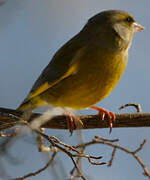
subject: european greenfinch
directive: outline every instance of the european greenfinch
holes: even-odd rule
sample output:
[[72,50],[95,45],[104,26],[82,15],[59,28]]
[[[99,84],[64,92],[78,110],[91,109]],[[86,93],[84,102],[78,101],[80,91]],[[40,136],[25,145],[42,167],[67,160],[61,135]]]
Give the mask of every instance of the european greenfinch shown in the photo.
[[108,115],[110,119],[115,119],[114,114],[103,109],[93,106],[93,105],[102,100],[111,92],[118,82],[126,67],[128,58],[128,51],[132,41],[133,36],[135,32],[143,30],[142,26],[135,22],[134,17],[126,12],[119,10],[107,10],[109,11],[104,11],[90,18],[87,23],[80,32],[60,48],[53,57],[51,61],[43,71],[33,86],[28,95],[18,109],[25,111],[29,109],[34,109],[40,106],[44,106],[50,104],[55,107],[68,107],[77,110],[90,107],[99,110],[100,114],[104,114]]

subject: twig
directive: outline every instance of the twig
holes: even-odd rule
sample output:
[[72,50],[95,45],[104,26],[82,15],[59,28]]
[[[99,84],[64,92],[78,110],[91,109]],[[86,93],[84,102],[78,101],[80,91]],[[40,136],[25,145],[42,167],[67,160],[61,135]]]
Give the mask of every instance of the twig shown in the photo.
[[[34,128],[30,125],[35,118],[40,116],[40,114],[33,113],[30,118],[31,119],[27,122],[22,120],[22,112],[20,112],[13,110],[8,109],[0,108],[0,130],[2,130],[6,128],[9,128],[15,125],[26,125],[33,131],[44,138],[50,143],[52,147],[58,149],[58,150],[63,152],[68,155],[71,160],[72,160],[74,167],[72,171],[73,177],[81,177],[83,180],[87,180],[86,179],[82,173],[78,165],[78,161],[75,161],[75,158],[81,159],[81,157],[87,158],[89,162],[93,165],[102,165],[105,163],[103,162],[96,162],[92,160],[95,159],[99,159],[103,158],[101,156],[97,157],[88,155],[88,154],[83,153],[86,148],[86,147],[94,144],[101,144],[109,146],[113,148],[113,151],[108,165],[111,166],[113,161],[115,157],[116,152],[118,149],[127,153],[133,156],[138,162],[144,171],[144,175],[150,178],[150,174],[146,166],[141,159],[137,154],[143,147],[146,142],[146,140],[143,141],[140,145],[135,151],[131,151],[125,148],[115,144],[112,143],[120,141],[117,139],[110,140],[106,139],[96,136],[93,140],[86,143],[80,143],[79,145],[73,146],[72,146],[60,141],[59,139],[53,136],[48,136],[40,131],[36,129],[32,129]],[[150,126],[150,113],[139,113],[140,111],[141,112],[140,108],[134,104],[128,104],[121,107],[123,108],[129,106],[133,106],[137,108],[138,113],[137,113],[131,114],[116,114],[116,122],[112,125],[115,127],[143,127]],[[91,115],[93,116],[80,116],[81,121],[82,119],[83,125],[83,129],[98,128],[104,128],[109,127],[109,122],[106,116],[104,122],[100,117],[96,115]],[[44,127],[49,128],[68,129],[67,120],[66,116],[58,116],[49,120],[44,124],[41,126]],[[74,176],[73,174],[73,173],[76,169],[78,175]],[[30,176],[31,174],[35,174],[30,172]],[[81,148],[81,150],[77,149]],[[38,172],[40,173],[40,169]],[[28,175],[24,176],[25,177]]]
[[[113,124],[113,128],[130,127],[150,127],[150,113],[132,113],[128,114],[116,114],[116,120]],[[22,112],[19,112],[15,110],[3,108],[0,108],[0,130],[3,130],[7,128],[10,128],[16,125],[24,125],[25,123],[24,121],[20,121],[20,117],[22,116]],[[80,120],[83,122],[83,126],[82,129],[86,129],[103,128],[108,128],[109,126],[109,122],[107,118],[107,116],[105,116],[105,120],[103,120],[97,115],[88,115],[86,116],[79,116]],[[53,118],[47,121],[48,122],[42,125],[43,128],[62,129],[68,129],[67,120],[66,116],[57,116]],[[30,121],[34,120],[35,118],[40,116],[42,114],[33,113],[30,119]],[[17,119],[12,116],[9,115],[12,114],[19,118]]]
[[39,174],[45,170],[52,164],[57,153],[55,152],[54,152],[51,157],[51,158],[44,167],[34,172],[28,174],[22,177],[19,177],[12,180],[23,180],[30,177],[35,176]]
[[69,150],[71,150],[77,153],[78,154],[72,154],[72,157],[84,157],[88,159],[91,164],[96,165],[102,165],[107,164],[103,162],[97,163],[99,162],[95,162],[91,159],[101,159],[102,157],[103,156],[96,157],[98,156],[92,156],[85,154],[84,154],[80,151],[79,151],[75,148],[74,147],[64,143],[59,140],[57,140],[59,139],[53,136],[49,137],[53,139],[54,139],[55,143],[57,143],[65,147]]
[[75,161],[73,157],[72,153],[71,153],[64,148],[60,146],[54,142],[54,137],[50,137],[43,133],[38,130],[35,129],[31,129],[38,134],[39,135],[40,135],[49,141],[52,145],[52,146],[56,147],[62,151],[63,152],[67,154],[71,159],[80,177],[84,180],[86,180],[82,173],[81,173],[79,168],[78,167],[78,166]]
[[131,106],[135,107],[138,113],[142,113],[142,109],[140,104],[131,103],[127,103],[129,104],[126,104],[120,107],[119,110],[121,110],[125,108],[126,107]]
[[143,147],[146,143],[146,139],[145,138],[138,148],[134,151],[132,152],[136,154],[137,152],[141,151]]
[[115,155],[117,151],[117,148],[114,148],[112,152],[111,158],[107,166],[109,167],[112,166],[113,160],[114,162]]
[[[80,145],[82,143],[84,143],[83,136],[83,135],[82,131],[78,131],[77,134]],[[77,157],[76,163],[77,163],[81,170],[82,172],[82,157]],[[75,170],[74,166],[73,169],[70,171],[71,177],[69,180],[72,180],[77,177],[74,176]],[[83,154],[86,148],[84,147],[82,147],[80,151],[82,154]]]
[[93,141],[86,143],[75,146],[73,147],[75,148],[79,148],[83,146],[84,147],[86,147],[93,144],[102,144],[118,149],[127,153],[133,156],[138,162],[144,171],[144,175],[150,178],[150,174],[146,166],[141,159],[136,153],[140,151],[143,147],[146,142],[146,140],[143,141],[140,145],[135,151],[131,151],[125,148],[118,145],[113,144],[107,141],[102,141],[101,138],[96,137],[96,138],[93,139]]

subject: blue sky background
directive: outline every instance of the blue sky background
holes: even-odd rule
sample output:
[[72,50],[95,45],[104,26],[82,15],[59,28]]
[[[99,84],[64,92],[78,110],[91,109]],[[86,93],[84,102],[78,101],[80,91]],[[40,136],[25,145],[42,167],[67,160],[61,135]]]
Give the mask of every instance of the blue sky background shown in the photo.
[[[110,9],[122,9],[134,15],[136,20],[147,28],[142,32],[140,32],[135,35],[129,54],[129,62],[125,73],[113,92],[104,100],[97,104],[116,113],[119,112],[118,108],[122,105],[130,102],[139,103],[142,105],[143,112],[150,112],[150,103],[149,99],[150,85],[150,60],[150,44],[150,13],[149,9],[150,5],[150,1],[146,0],[128,0],[124,1],[118,0],[57,0],[7,0],[3,6],[0,6],[0,83],[0,107],[17,108],[28,92],[44,67],[46,66],[56,51],[68,40],[74,35],[80,31],[90,17],[103,10]],[[118,152],[112,168],[108,168],[105,166],[91,166],[85,159],[84,164],[84,170],[89,180],[115,180],[121,180],[132,179],[141,180],[147,178],[142,175],[143,171],[133,158],[122,152]],[[11,148],[12,154],[19,160],[18,164],[9,162],[7,158],[3,158],[4,166],[8,173],[12,177],[18,177],[39,168],[48,160],[48,156],[44,156],[39,154],[33,134],[16,142]],[[150,171],[150,159],[149,155],[150,147],[150,133],[149,128],[133,128],[125,129],[114,129],[110,136],[107,129],[102,129],[83,131],[84,138],[87,142],[97,135],[107,138],[120,138],[120,145],[134,150],[144,139],[147,139],[147,143],[144,148],[139,154]],[[68,170],[59,178],[66,180],[70,171],[72,166],[71,161],[61,153],[57,158],[65,165],[56,164],[52,170],[43,172],[40,176],[30,178],[31,180],[50,179],[54,179],[54,171],[58,172],[57,166],[61,172],[64,165]],[[88,152],[94,155],[100,155],[104,156],[103,160],[107,162],[110,158],[111,148],[101,145],[89,147]],[[77,137],[76,133],[70,138],[68,131],[48,130],[49,135],[55,135],[67,143],[75,144]],[[79,113],[90,114],[95,111],[85,110]],[[134,112],[133,108],[127,108],[124,112]],[[2,179],[10,179],[3,176]]]

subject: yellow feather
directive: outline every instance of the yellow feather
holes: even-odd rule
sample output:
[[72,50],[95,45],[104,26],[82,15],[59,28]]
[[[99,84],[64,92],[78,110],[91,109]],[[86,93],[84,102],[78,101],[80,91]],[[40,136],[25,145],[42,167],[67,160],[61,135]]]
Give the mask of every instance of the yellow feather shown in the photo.
[[46,82],[42,85],[34,92],[29,94],[28,99],[30,99],[34,98],[34,97],[39,95],[40,94],[44,92],[50,88],[55,85],[63,79],[69,76],[75,72],[76,72],[77,67],[77,63],[74,63],[63,76],[62,76],[57,80],[49,84],[50,83]]

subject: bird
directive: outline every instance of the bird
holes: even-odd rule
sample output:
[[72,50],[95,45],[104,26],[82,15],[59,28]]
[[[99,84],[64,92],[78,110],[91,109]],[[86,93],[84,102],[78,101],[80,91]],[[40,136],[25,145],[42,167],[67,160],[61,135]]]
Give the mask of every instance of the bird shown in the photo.
[[[34,84],[29,93],[17,110],[22,111],[33,110],[39,107],[51,104],[54,107],[70,108],[76,110],[91,108],[99,111],[99,115],[104,117],[106,115],[110,121],[110,125],[112,128],[112,121],[116,119],[114,113],[99,107],[93,106],[97,103],[101,101],[110,94],[120,79],[126,68],[128,57],[128,51],[131,45],[134,33],[143,30],[143,26],[137,23],[132,15],[122,10],[105,10],[91,17],[80,32],[62,46],[54,55],[49,63]],[[69,131],[72,131],[71,126]]]

